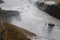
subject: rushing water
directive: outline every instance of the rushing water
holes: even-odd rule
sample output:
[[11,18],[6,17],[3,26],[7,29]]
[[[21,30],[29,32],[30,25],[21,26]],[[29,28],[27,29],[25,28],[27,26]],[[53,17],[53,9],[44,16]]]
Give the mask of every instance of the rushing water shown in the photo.
[[[35,0],[3,0],[6,2],[0,5],[2,8],[2,9],[9,10],[15,10],[19,11],[20,14],[18,15],[20,15],[18,19],[17,20],[14,16],[12,19],[11,23],[18,26],[26,29],[34,33],[40,37],[40,39],[38,40],[48,40],[48,36],[50,33],[48,35],[48,30],[48,26],[44,24],[48,23],[52,23],[56,25],[55,26],[52,30],[51,34],[51,38],[51,39],[60,40],[60,29],[57,28],[60,28],[59,25],[60,27],[60,20],[55,19],[55,18],[50,16],[44,12],[40,10],[36,7],[34,3],[37,1]],[[50,37],[49,35],[49,37],[50,39]],[[19,20],[20,19],[22,20]]]

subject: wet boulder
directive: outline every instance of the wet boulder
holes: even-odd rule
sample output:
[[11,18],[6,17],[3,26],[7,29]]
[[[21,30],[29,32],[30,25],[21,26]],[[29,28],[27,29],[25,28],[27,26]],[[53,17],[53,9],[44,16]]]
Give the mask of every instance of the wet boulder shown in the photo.
[[48,6],[44,9],[46,10],[42,10],[48,13],[50,15],[58,19],[60,19],[60,4],[54,5],[55,4],[51,5],[46,5]]
[[9,23],[5,22],[4,23],[5,28],[6,26],[6,30],[4,32],[4,37],[3,35],[4,38],[2,39],[7,40],[27,40],[29,39],[25,36],[27,35],[23,35],[25,34],[21,32],[23,31],[18,30],[20,29],[16,27],[18,26],[15,26]]
[[4,1],[2,0],[0,0],[0,3],[4,3]]
[[19,16],[20,13],[18,11],[8,10],[4,10],[0,8],[0,20],[7,20],[13,17],[15,17]]
[[3,25],[5,28],[4,33],[3,31],[2,35],[0,35],[1,36],[0,39],[2,37],[3,40],[29,40],[31,39],[27,37],[30,36],[37,36],[35,34],[23,28],[21,28],[8,22],[6,21],[4,21],[2,26],[0,23],[0,34],[2,32],[3,28],[2,29]]
[[39,9],[44,11],[50,15],[58,19],[60,19],[60,3],[57,3],[53,1],[44,1],[42,2],[37,2],[37,5]]

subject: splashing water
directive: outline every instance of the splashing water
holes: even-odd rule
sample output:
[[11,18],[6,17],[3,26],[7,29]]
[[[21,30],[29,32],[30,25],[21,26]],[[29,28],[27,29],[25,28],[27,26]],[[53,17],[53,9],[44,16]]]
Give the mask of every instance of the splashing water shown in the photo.
[[[13,20],[11,22],[13,24],[26,29],[36,34],[41,38],[39,40],[47,40],[47,38],[43,38],[47,36],[46,34],[48,33],[46,32],[48,27],[47,27],[44,25],[45,23],[53,23],[56,24],[57,26],[60,26],[60,21],[52,17],[47,14],[46,13],[38,9],[38,8],[34,5],[34,3],[36,0],[35,1],[34,0],[8,0],[7,1],[5,0],[5,3],[2,6],[3,9],[5,9],[5,10],[16,10],[20,12],[21,21],[17,21],[19,19],[15,20],[15,18],[13,18]],[[52,31],[50,31],[50,33],[49,33],[49,31],[48,32],[49,34],[48,35],[52,35],[50,33],[52,33]],[[57,37],[53,34],[54,37],[56,37],[57,40]],[[52,30],[52,29],[48,29],[48,30]],[[45,29],[43,30],[43,29]],[[50,36],[49,37],[50,37]],[[50,39],[50,38],[49,38]],[[35,39],[34,39],[35,40]],[[37,40],[38,40],[38,39]]]
[[51,36],[53,28],[55,25],[51,23],[49,23],[48,26],[49,26],[48,29],[48,40],[52,40],[52,34]]

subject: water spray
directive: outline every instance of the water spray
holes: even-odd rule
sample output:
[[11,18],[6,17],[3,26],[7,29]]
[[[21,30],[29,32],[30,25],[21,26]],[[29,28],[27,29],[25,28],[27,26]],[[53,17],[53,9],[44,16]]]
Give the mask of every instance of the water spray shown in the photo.
[[51,36],[53,28],[55,25],[51,23],[48,23],[48,40],[51,40],[52,39]]

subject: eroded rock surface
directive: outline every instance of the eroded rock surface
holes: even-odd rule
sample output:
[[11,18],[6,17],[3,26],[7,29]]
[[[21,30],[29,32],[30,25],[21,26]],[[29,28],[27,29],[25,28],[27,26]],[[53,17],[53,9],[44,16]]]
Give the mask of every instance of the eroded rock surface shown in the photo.
[[[18,28],[18,27],[7,22],[3,22],[3,24],[5,27],[6,28],[4,32],[3,39],[6,40],[31,40],[27,37],[30,35],[32,35],[37,36],[35,34],[26,30],[22,28]],[[1,24],[0,27],[2,27]]]

